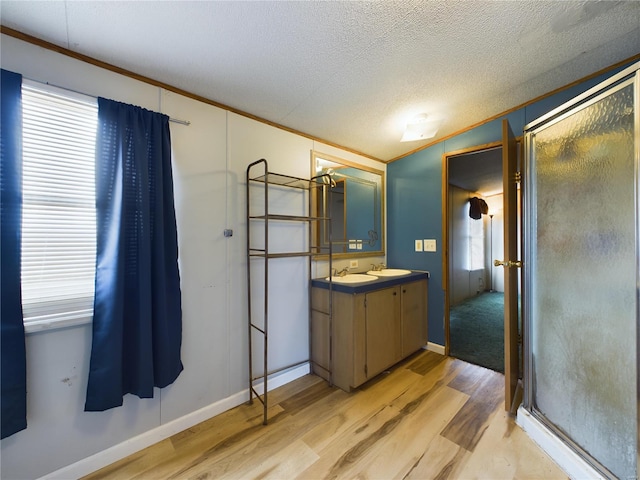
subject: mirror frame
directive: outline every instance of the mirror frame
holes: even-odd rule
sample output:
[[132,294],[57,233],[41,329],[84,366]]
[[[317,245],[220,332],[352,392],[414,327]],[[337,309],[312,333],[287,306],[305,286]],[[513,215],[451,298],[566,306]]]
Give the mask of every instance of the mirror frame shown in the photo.
[[[354,168],[380,176],[380,233],[379,237],[380,243],[380,250],[374,250],[362,251],[356,250],[348,250],[345,252],[332,252],[332,258],[374,257],[385,255],[385,243],[386,239],[385,220],[385,196],[386,192],[385,185],[385,172],[377,169],[332,155],[313,150],[311,152],[311,177],[317,176],[316,161],[318,158],[327,160],[350,168]],[[311,230],[312,242],[320,246],[319,237],[321,234],[320,226],[314,222]],[[318,215],[318,192],[313,191],[311,201],[311,211],[314,215]],[[313,257],[319,259],[328,258],[328,254],[317,254]]]

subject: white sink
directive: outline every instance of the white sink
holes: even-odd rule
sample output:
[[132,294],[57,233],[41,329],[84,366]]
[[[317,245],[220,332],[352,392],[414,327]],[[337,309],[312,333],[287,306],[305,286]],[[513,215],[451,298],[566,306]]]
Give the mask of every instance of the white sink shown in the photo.
[[[343,276],[332,276],[331,280],[336,283],[357,283],[368,282],[373,281],[378,279],[378,277],[374,275],[366,274],[347,274]],[[329,280],[328,276],[325,280]]]
[[368,275],[376,276],[389,277],[407,275],[413,272],[409,270],[403,269],[382,269],[384,270],[376,271],[372,270],[367,272]]

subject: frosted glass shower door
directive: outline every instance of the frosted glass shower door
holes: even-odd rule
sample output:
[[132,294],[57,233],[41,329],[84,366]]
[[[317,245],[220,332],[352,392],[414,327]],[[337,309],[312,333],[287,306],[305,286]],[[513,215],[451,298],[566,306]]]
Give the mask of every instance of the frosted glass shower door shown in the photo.
[[606,476],[637,478],[637,367],[636,344],[637,307],[637,228],[636,151],[637,131],[634,125],[634,76],[630,76],[546,121],[533,126],[526,134],[528,159],[525,188],[527,228],[526,264],[527,360],[527,398],[525,407]]

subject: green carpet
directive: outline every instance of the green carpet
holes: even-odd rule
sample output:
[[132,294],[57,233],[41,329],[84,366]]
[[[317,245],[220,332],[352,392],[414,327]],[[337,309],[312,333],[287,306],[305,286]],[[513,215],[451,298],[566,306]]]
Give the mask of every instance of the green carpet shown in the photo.
[[500,292],[484,292],[461,302],[450,309],[450,355],[459,359],[500,372],[504,374],[504,294]]

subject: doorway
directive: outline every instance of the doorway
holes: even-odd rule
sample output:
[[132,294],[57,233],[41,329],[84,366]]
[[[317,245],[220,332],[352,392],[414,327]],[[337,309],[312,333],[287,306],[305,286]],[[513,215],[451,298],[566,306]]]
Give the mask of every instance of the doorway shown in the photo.
[[444,154],[443,203],[446,207],[443,229],[446,239],[447,251],[444,268],[445,274],[445,329],[447,353],[456,358],[504,373],[504,270],[493,266],[493,258],[503,258],[503,220],[502,211],[503,199],[502,142]]

